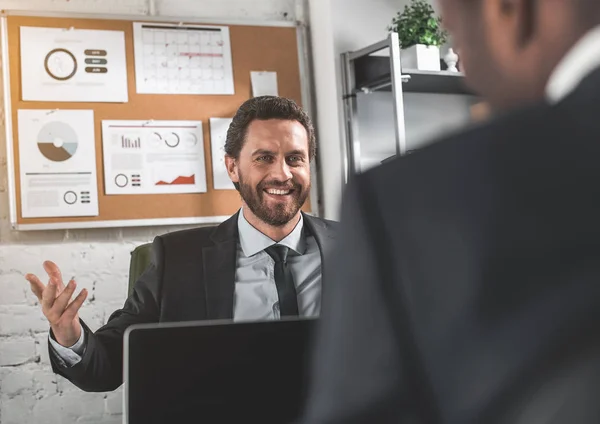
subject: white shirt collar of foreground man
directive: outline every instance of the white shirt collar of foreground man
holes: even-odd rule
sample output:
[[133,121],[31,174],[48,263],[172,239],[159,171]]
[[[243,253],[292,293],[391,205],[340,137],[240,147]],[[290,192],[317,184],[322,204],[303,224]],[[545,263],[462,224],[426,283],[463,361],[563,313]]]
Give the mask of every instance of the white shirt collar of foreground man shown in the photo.
[[596,69],[600,68],[600,25],[591,30],[578,41],[564,57],[554,70],[550,78],[546,87],[546,99],[553,104],[559,102],[569,95],[583,80],[587,76]]

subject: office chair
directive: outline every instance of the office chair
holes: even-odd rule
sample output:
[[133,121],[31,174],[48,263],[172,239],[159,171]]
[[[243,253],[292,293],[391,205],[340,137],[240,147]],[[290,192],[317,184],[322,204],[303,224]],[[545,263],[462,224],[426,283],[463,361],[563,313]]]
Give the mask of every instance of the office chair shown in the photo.
[[127,296],[128,296],[132,293],[134,284],[141,275],[149,265],[151,260],[151,251],[152,243],[147,243],[137,246],[131,253],[129,272],[129,278]]

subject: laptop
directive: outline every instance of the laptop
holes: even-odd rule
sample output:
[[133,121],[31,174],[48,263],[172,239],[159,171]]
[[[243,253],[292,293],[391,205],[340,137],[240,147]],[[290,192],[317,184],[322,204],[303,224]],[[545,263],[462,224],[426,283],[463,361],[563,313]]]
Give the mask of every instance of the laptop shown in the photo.
[[124,337],[124,422],[130,424],[203,422],[208,423],[237,423],[254,422],[283,424],[293,422],[299,418],[305,400],[310,343],[318,319],[285,319],[280,321],[254,322],[211,321],[133,325],[126,330]]

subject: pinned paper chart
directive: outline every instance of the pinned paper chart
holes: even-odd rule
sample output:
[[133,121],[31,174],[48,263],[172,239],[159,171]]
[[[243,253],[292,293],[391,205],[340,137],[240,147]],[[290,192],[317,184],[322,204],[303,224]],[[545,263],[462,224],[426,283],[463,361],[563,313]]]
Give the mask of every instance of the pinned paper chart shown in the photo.
[[235,188],[228,174],[224,160],[225,152],[225,143],[227,131],[232,121],[232,118],[210,118],[211,149],[213,176],[213,181],[214,189],[218,190],[221,189],[235,189]]
[[63,29],[59,28],[31,27],[22,26],[20,30],[21,42],[21,65],[23,100],[27,101],[96,102],[128,102],[124,31]]
[[206,192],[206,173],[202,127],[202,121],[143,121],[103,120],[102,125],[102,134],[104,161],[105,191],[107,195],[130,194],[156,194],[201,193]]
[[138,93],[168,94],[234,94],[234,87],[229,28],[224,26],[175,25],[150,23],[134,23],[134,43],[136,86]]
[[18,129],[21,187],[21,203],[23,218],[85,216],[98,216],[98,209],[93,110],[18,110]]

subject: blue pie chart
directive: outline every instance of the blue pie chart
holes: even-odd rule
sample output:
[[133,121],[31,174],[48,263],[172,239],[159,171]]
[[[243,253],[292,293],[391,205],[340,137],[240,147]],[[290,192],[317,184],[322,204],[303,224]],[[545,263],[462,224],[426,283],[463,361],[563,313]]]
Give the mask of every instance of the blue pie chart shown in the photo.
[[53,121],[45,124],[40,130],[37,139],[38,148],[44,157],[53,162],[62,162],[67,160],[73,156],[76,152],[78,147],[78,143],[77,134],[71,126],[63,122],[57,121]]

